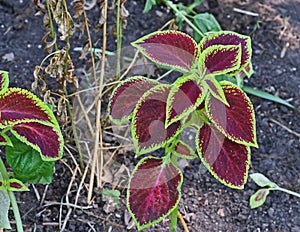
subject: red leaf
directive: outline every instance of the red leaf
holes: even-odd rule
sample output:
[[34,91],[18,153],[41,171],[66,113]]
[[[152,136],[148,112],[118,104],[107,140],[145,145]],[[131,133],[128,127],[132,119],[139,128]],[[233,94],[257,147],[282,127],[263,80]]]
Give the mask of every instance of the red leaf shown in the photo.
[[[197,84],[195,80],[187,78],[180,78],[175,81],[172,86],[168,97],[167,108],[167,119],[166,124],[169,125],[174,122],[181,119],[196,109],[196,107],[200,105],[203,100],[204,95],[203,92],[203,88]],[[170,115],[174,110],[176,114]]]
[[132,45],[139,49],[142,53],[154,62],[163,65],[183,71],[189,71],[197,59],[198,55],[198,48],[196,42],[188,35],[181,32],[175,31],[162,31],[158,32],[155,32],[145,36],[132,43]]
[[132,77],[124,81],[117,87],[115,89],[111,97],[110,102],[108,107],[111,118],[115,123],[121,123],[124,121],[128,120],[138,101],[144,93],[153,87],[158,84],[158,82],[150,80],[140,76],[135,76],[137,77]]
[[[180,122],[176,122],[165,128],[166,110],[166,104],[169,92],[169,85],[160,85],[155,87],[150,90],[141,98],[136,107],[133,114],[132,125],[132,131],[133,141],[136,148],[138,154],[143,154],[157,149],[161,147],[165,144],[176,135],[180,127]],[[173,115],[174,111],[170,114]]]
[[4,94],[0,95],[0,111],[1,115],[0,120],[0,124],[6,125],[6,124],[14,122],[18,120],[33,119],[39,119],[37,120],[48,121],[57,124],[52,112],[50,110],[44,103],[33,94],[29,91],[17,88],[9,88]]
[[6,143],[7,140],[6,139],[3,135],[0,134],[0,144],[5,143]]
[[152,157],[146,157],[139,162],[135,168],[130,179],[129,188],[127,192],[127,204],[130,212],[139,230],[161,221],[170,214],[173,209],[177,206],[181,196],[180,189],[183,179],[182,173],[171,162],[165,163],[163,159]]
[[216,179],[217,179],[222,183],[229,187],[242,189],[247,180],[248,172],[250,161],[250,148],[244,145],[236,143],[228,139],[215,128],[208,125],[204,125],[199,131],[196,139],[197,149],[200,158],[204,164]]
[[214,97],[210,96],[206,99],[206,104],[208,111],[208,115],[211,120],[218,129],[227,137],[235,142],[251,146],[257,147],[256,134],[256,124],[253,106],[250,100],[244,92],[239,88],[230,82],[222,81],[220,83],[223,89],[224,94],[228,103],[230,107],[226,106],[221,102]]
[[203,63],[206,74],[223,74],[238,70],[240,68],[241,62],[241,46],[239,45],[213,45],[204,50],[200,57],[200,63]]
[[241,63],[240,68],[233,73],[230,74],[235,74],[240,71],[251,62],[252,51],[251,44],[251,38],[248,36],[242,35],[234,32],[228,31],[220,31],[210,34],[208,34],[200,43],[200,51],[203,52],[203,51],[211,46],[216,45],[241,45]]
[[176,145],[175,144],[174,154],[180,157],[188,159],[192,159],[196,158],[196,154],[192,148],[187,144],[181,141],[178,141]]
[[25,122],[21,122],[12,126],[12,133],[23,142],[31,146],[42,154],[42,159],[47,160],[56,160],[62,157],[63,143],[63,139],[59,130],[59,129],[54,128],[52,124],[45,123],[32,121],[33,122],[29,122]]
[[219,82],[213,77],[211,78],[205,78],[202,83],[207,86],[210,92],[213,96],[214,97],[222,102],[226,105],[229,106],[228,102],[227,101],[222,88]]

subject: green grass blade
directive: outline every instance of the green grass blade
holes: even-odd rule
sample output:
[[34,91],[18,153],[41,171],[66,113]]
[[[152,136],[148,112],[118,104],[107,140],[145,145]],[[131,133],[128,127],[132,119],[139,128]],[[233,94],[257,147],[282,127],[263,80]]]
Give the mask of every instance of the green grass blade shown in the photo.
[[299,112],[300,112],[300,109],[296,107],[284,100],[280,98],[268,93],[264,91],[255,89],[244,85],[242,89],[247,93],[264,99],[269,100],[274,102],[279,103],[295,110]]

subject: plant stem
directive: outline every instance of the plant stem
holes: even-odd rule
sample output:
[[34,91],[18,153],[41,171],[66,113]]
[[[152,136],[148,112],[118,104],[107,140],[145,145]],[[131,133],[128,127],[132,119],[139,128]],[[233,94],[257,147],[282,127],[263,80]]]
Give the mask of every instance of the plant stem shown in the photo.
[[[16,199],[14,193],[11,191],[7,190],[10,200],[10,202],[12,206],[13,211],[16,223],[17,231],[19,232],[23,232],[22,220],[20,214]],[[7,172],[6,168],[1,158],[0,159],[0,172],[3,178],[3,180],[8,180],[9,178],[9,176]]]
[[277,190],[282,191],[289,194],[297,197],[300,198],[300,194],[293,191],[289,190],[279,187],[275,188],[272,190]]
[[[178,213],[178,204],[173,210],[171,213],[170,231],[171,232],[176,232],[177,225]],[[173,165],[175,165],[177,168],[177,158],[176,156],[172,156],[171,158],[173,162],[172,161]]]
[[205,36],[189,19],[179,10],[177,9],[176,5],[172,2],[168,0],[165,0],[164,3],[168,6],[181,17],[182,17],[183,20],[191,26],[194,30],[195,31],[203,37]]
[[118,80],[120,79],[121,65],[120,66],[121,59],[121,55],[122,37],[122,21],[120,17],[121,4],[121,0],[118,0],[117,11],[117,58],[116,75],[116,80]]
[[170,232],[176,232],[177,225],[178,213],[178,206],[176,206],[173,210],[171,214],[170,230]]
[[[53,25],[51,12],[49,2],[50,1],[46,0],[46,4],[49,18],[49,23],[51,32],[51,36],[54,41],[55,38],[54,26]],[[55,51],[59,50],[58,49],[57,43],[55,41],[54,48],[55,46]]]

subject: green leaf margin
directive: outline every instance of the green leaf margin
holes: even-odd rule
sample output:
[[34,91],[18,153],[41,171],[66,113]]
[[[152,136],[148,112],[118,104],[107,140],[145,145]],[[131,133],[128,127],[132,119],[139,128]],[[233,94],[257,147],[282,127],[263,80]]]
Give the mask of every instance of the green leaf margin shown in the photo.
[[134,146],[136,151],[136,155],[139,156],[143,154],[151,152],[157,149],[162,147],[166,144],[171,140],[177,136],[181,131],[181,125],[174,134],[173,136],[166,140],[161,143],[155,144],[152,146],[146,149],[140,149],[138,145],[138,138],[136,132],[136,119],[135,115],[136,115],[142,103],[148,96],[154,92],[155,92],[160,89],[163,89],[170,88],[170,85],[168,84],[159,84],[148,91],[144,93],[144,94],[139,100],[133,112],[131,127],[131,132]]
[[[193,69],[194,66],[198,64],[197,59],[198,61],[199,53],[199,48],[195,40],[187,34],[179,31],[171,30],[166,30],[164,31],[156,31],[146,35],[142,37],[131,43],[132,46],[136,48],[145,56],[149,59],[156,64],[160,65],[168,69],[175,69],[179,71],[184,73],[188,72]],[[152,57],[148,55],[148,52],[144,51],[146,50],[137,44],[140,43],[144,41],[148,38],[154,35],[165,34],[167,33],[173,33],[180,34],[186,37],[194,43],[195,47],[194,59],[194,63],[191,66],[190,70],[185,69],[181,67],[178,65],[170,65],[166,63],[161,62]]]
[[[182,195],[181,192],[181,188],[183,181],[183,175],[180,169],[172,162],[168,156],[166,156],[162,158],[160,158],[152,156],[148,156],[146,157],[145,157],[138,162],[133,170],[129,180],[127,191],[126,201],[126,205],[129,213],[133,219],[139,231],[144,229],[152,225],[156,224],[160,222],[164,219],[169,215],[170,215],[173,210],[177,207],[180,201]],[[181,179],[177,186],[178,194],[179,192],[178,198],[174,206],[164,215],[163,215],[159,218],[142,226],[139,223],[135,217],[134,213],[132,212],[130,208],[129,197],[130,194],[129,189],[130,183],[133,176],[138,169],[140,165],[142,165],[146,159],[163,159],[162,165],[164,164],[168,164],[171,162],[172,164],[177,170],[179,174]]]

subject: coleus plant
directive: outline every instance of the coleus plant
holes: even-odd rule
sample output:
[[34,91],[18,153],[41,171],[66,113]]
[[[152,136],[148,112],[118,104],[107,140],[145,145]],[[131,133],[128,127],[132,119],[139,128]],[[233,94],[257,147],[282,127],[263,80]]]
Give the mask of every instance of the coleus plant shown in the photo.
[[[137,156],[151,152],[159,148],[165,148],[165,155],[161,158],[149,155],[140,160],[133,171],[129,183],[127,194],[127,207],[139,230],[159,222],[172,213],[172,217],[177,217],[177,208],[181,195],[181,187],[183,180],[183,175],[176,162],[178,157],[193,159],[198,156],[213,176],[222,183],[231,188],[242,189],[247,180],[250,161],[250,146],[257,147],[256,134],[256,122],[252,103],[240,87],[228,81],[218,81],[217,77],[221,75],[232,76],[239,78],[251,76],[253,72],[251,60],[252,51],[250,37],[229,31],[222,31],[207,34],[198,44],[187,34],[176,31],[158,31],[145,36],[132,43],[140,52],[157,64],[184,73],[172,83],[163,83],[140,76],[131,77],[123,81],[115,88],[110,100],[108,108],[110,117],[114,123],[119,124],[131,120],[133,141]],[[193,128],[197,130],[195,138],[196,152],[179,136],[185,128]],[[171,218],[171,232],[176,225]]]
[[32,93],[24,89],[16,88],[9,88],[9,80],[8,73],[4,71],[0,71],[0,145],[6,146],[5,153],[7,162],[10,166],[13,172],[9,174],[0,155],[0,228],[10,229],[8,214],[9,208],[11,203],[15,215],[17,230],[23,232],[21,220],[13,191],[29,191],[28,187],[23,182],[35,184],[47,184],[51,183],[54,170],[54,161],[60,159],[63,154],[63,147],[64,143],[61,131],[57,121],[51,109]]

